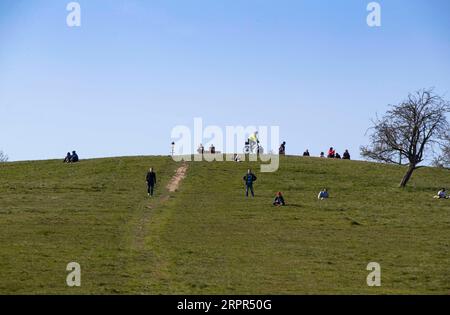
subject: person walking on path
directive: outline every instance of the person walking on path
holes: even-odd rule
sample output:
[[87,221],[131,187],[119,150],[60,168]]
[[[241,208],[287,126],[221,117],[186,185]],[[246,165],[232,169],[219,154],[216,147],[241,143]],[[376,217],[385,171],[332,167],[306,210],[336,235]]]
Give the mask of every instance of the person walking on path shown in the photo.
[[257,178],[251,171],[251,169],[248,169],[247,173],[243,178],[244,181],[246,186],[246,197],[248,197],[248,195],[249,189],[253,198],[254,196],[254,191],[253,186],[254,180],[255,182]]
[[148,194],[148,196],[152,197],[153,196],[154,188],[156,184],[156,174],[153,170],[153,168],[150,168],[146,176],[146,180],[148,188],[147,190]]

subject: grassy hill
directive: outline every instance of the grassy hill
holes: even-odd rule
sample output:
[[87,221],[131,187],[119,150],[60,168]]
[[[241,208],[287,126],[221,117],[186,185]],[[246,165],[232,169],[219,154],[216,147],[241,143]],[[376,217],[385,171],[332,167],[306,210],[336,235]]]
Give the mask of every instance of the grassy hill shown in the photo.
[[[450,200],[436,200],[432,197],[440,187],[450,187],[450,171],[428,168],[417,170],[407,190],[400,190],[397,185],[404,171],[401,167],[361,162],[293,157],[282,158],[279,171],[275,173],[259,173],[258,163],[210,162],[190,162],[187,175],[176,192],[169,193],[165,187],[179,165],[167,157],[129,157],[121,158],[86,160],[74,165],[66,165],[58,161],[23,162],[0,164],[0,293],[112,294],[198,294],[282,294],[321,293],[330,294],[431,293],[448,294],[450,290]],[[256,199],[245,199],[243,191],[242,177],[249,166],[257,172]],[[82,271],[81,288],[66,287],[66,265],[73,260],[80,263]],[[147,198],[144,178],[149,166],[155,167],[160,182],[155,199]],[[382,287],[367,287],[367,264],[372,261],[380,263],[382,270]],[[276,191],[284,192],[288,207],[273,208],[271,202]],[[325,201],[316,200],[317,192],[324,187],[329,187],[331,198]]]

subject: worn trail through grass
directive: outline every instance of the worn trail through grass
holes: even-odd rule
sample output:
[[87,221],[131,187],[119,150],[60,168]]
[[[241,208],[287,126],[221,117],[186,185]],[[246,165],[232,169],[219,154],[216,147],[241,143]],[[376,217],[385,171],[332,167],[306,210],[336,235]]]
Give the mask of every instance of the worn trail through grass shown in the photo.
[[147,199],[139,204],[140,209],[139,213],[143,213],[140,222],[137,226],[136,239],[137,248],[142,248],[144,241],[145,235],[148,231],[147,232],[145,228],[149,222],[151,215],[151,210],[156,207],[161,205],[169,199],[169,193],[174,193],[180,187],[181,181],[185,178],[188,167],[185,163],[178,167],[175,173],[171,179],[166,186],[168,192],[163,192],[162,195],[151,203]]

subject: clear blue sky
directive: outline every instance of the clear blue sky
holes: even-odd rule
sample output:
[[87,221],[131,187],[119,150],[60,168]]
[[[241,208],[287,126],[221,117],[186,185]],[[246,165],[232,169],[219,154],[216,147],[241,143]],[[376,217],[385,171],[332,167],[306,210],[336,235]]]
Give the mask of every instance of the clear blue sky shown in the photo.
[[347,148],[358,158],[360,145],[367,143],[366,131],[374,114],[384,112],[387,104],[400,102],[408,93],[420,88],[433,87],[450,99],[450,0],[404,0],[378,1],[382,8],[382,27],[370,29],[366,23],[366,5],[371,1],[265,0],[80,0],[82,24],[80,28],[70,28],[66,26],[67,0],[0,0],[0,147],[14,160],[62,158],[67,151],[76,149],[82,157],[169,154],[170,132],[175,125],[182,124],[192,126],[194,117],[202,117],[206,125],[280,125],[281,139],[286,140],[288,153],[298,154],[307,148],[315,155],[333,145],[340,152]]

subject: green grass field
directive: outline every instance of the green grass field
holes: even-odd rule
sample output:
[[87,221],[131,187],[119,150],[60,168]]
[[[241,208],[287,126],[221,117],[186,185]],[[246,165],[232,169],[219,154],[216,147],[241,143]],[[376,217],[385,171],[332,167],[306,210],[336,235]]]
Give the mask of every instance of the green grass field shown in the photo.
[[[408,189],[402,190],[397,186],[405,169],[401,167],[362,162],[292,157],[281,158],[279,171],[274,173],[259,173],[258,163],[210,162],[190,162],[186,177],[176,192],[170,194],[165,187],[179,166],[170,157],[128,157],[88,160],[70,166],[57,161],[20,162],[0,164],[0,294],[309,294],[450,294],[450,200],[436,200],[431,197],[442,187],[450,188],[450,170],[422,168],[414,174]],[[259,178],[255,184],[256,199],[245,199],[242,178],[250,165]],[[66,265],[72,261],[79,262],[82,274],[81,287],[66,286]],[[382,287],[367,287],[367,264],[373,261],[380,263],[382,270]],[[156,199],[149,199],[146,194],[145,175],[149,166],[156,168],[159,182]],[[276,190],[284,193],[288,206],[276,209],[271,204]],[[317,192],[324,187],[329,187],[331,198],[325,201],[316,200]]]

